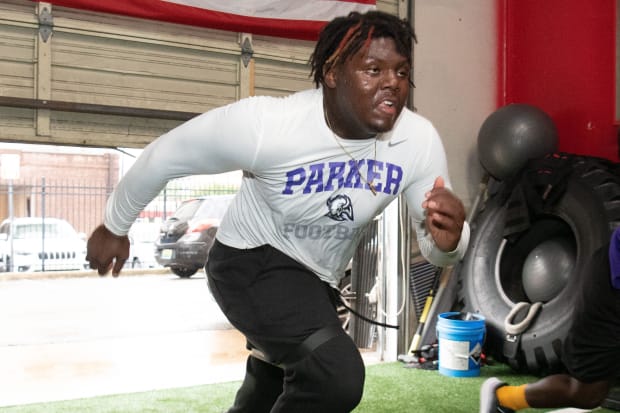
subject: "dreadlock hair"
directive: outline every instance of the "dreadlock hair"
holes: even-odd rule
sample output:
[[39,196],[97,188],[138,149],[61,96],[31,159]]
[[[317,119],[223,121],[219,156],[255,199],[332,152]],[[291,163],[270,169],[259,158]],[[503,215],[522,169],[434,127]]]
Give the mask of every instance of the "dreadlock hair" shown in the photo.
[[312,77],[317,88],[323,83],[325,73],[350,58],[361,49],[369,46],[371,40],[375,38],[388,37],[394,40],[398,53],[406,57],[411,65],[412,41],[417,41],[414,31],[408,22],[388,13],[377,11],[370,11],[364,14],[357,12],[351,12],[345,17],[337,17],[327,24],[321,31],[313,53],[310,58],[311,70],[310,77]]

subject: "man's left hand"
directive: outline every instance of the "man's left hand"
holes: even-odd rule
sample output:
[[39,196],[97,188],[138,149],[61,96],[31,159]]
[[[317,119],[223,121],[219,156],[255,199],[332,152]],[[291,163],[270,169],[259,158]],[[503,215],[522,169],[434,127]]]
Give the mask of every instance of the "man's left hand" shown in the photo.
[[465,210],[461,200],[446,187],[443,177],[438,177],[435,181],[432,190],[425,194],[426,198],[422,205],[426,212],[426,227],[440,250],[448,252],[455,250],[459,242],[465,219]]

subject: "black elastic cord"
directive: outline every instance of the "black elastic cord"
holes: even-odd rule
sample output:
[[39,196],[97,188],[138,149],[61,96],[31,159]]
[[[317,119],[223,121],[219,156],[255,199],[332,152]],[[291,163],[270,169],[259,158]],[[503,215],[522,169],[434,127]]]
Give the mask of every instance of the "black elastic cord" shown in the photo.
[[346,309],[359,318],[365,321],[375,325],[387,328],[399,329],[399,325],[394,325],[378,322],[369,318],[364,316],[365,315],[360,314],[347,305],[344,301],[341,296],[338,296],[340,302]]

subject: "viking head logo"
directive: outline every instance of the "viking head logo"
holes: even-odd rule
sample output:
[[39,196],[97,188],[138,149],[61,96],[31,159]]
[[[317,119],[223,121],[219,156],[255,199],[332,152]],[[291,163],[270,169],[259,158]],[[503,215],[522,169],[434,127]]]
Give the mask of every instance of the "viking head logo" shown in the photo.
[[347,220],[354,221],[352,203],[349,197],[345,195],[340,194],[330,197],[327,201],[328,213],[324,215],[336,221],[343,221]]

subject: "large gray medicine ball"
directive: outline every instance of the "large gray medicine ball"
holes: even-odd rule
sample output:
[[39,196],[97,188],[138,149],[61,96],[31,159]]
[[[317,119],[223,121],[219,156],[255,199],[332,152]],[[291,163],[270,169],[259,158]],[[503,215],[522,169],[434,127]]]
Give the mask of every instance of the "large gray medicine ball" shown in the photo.
[[528,160],[540,157],[557,150],[558,139],[556,127],[552,119],[542,110],[532,105],[514,103],[502,107],[491,114],[482,124],[478,137],[478,153],[481,164],[489,174],[498,180],[504,180],[512,176],[524,166]]
[[570,275],[574,271],[576,251],[575,246],[568,240],[560,237],[549,239],[544,241],[532,249],[524,261],[522,273],[522,281],[524,290],[526,295],[531,303],[540,302],[546,303],[556,297],[568,283]]

